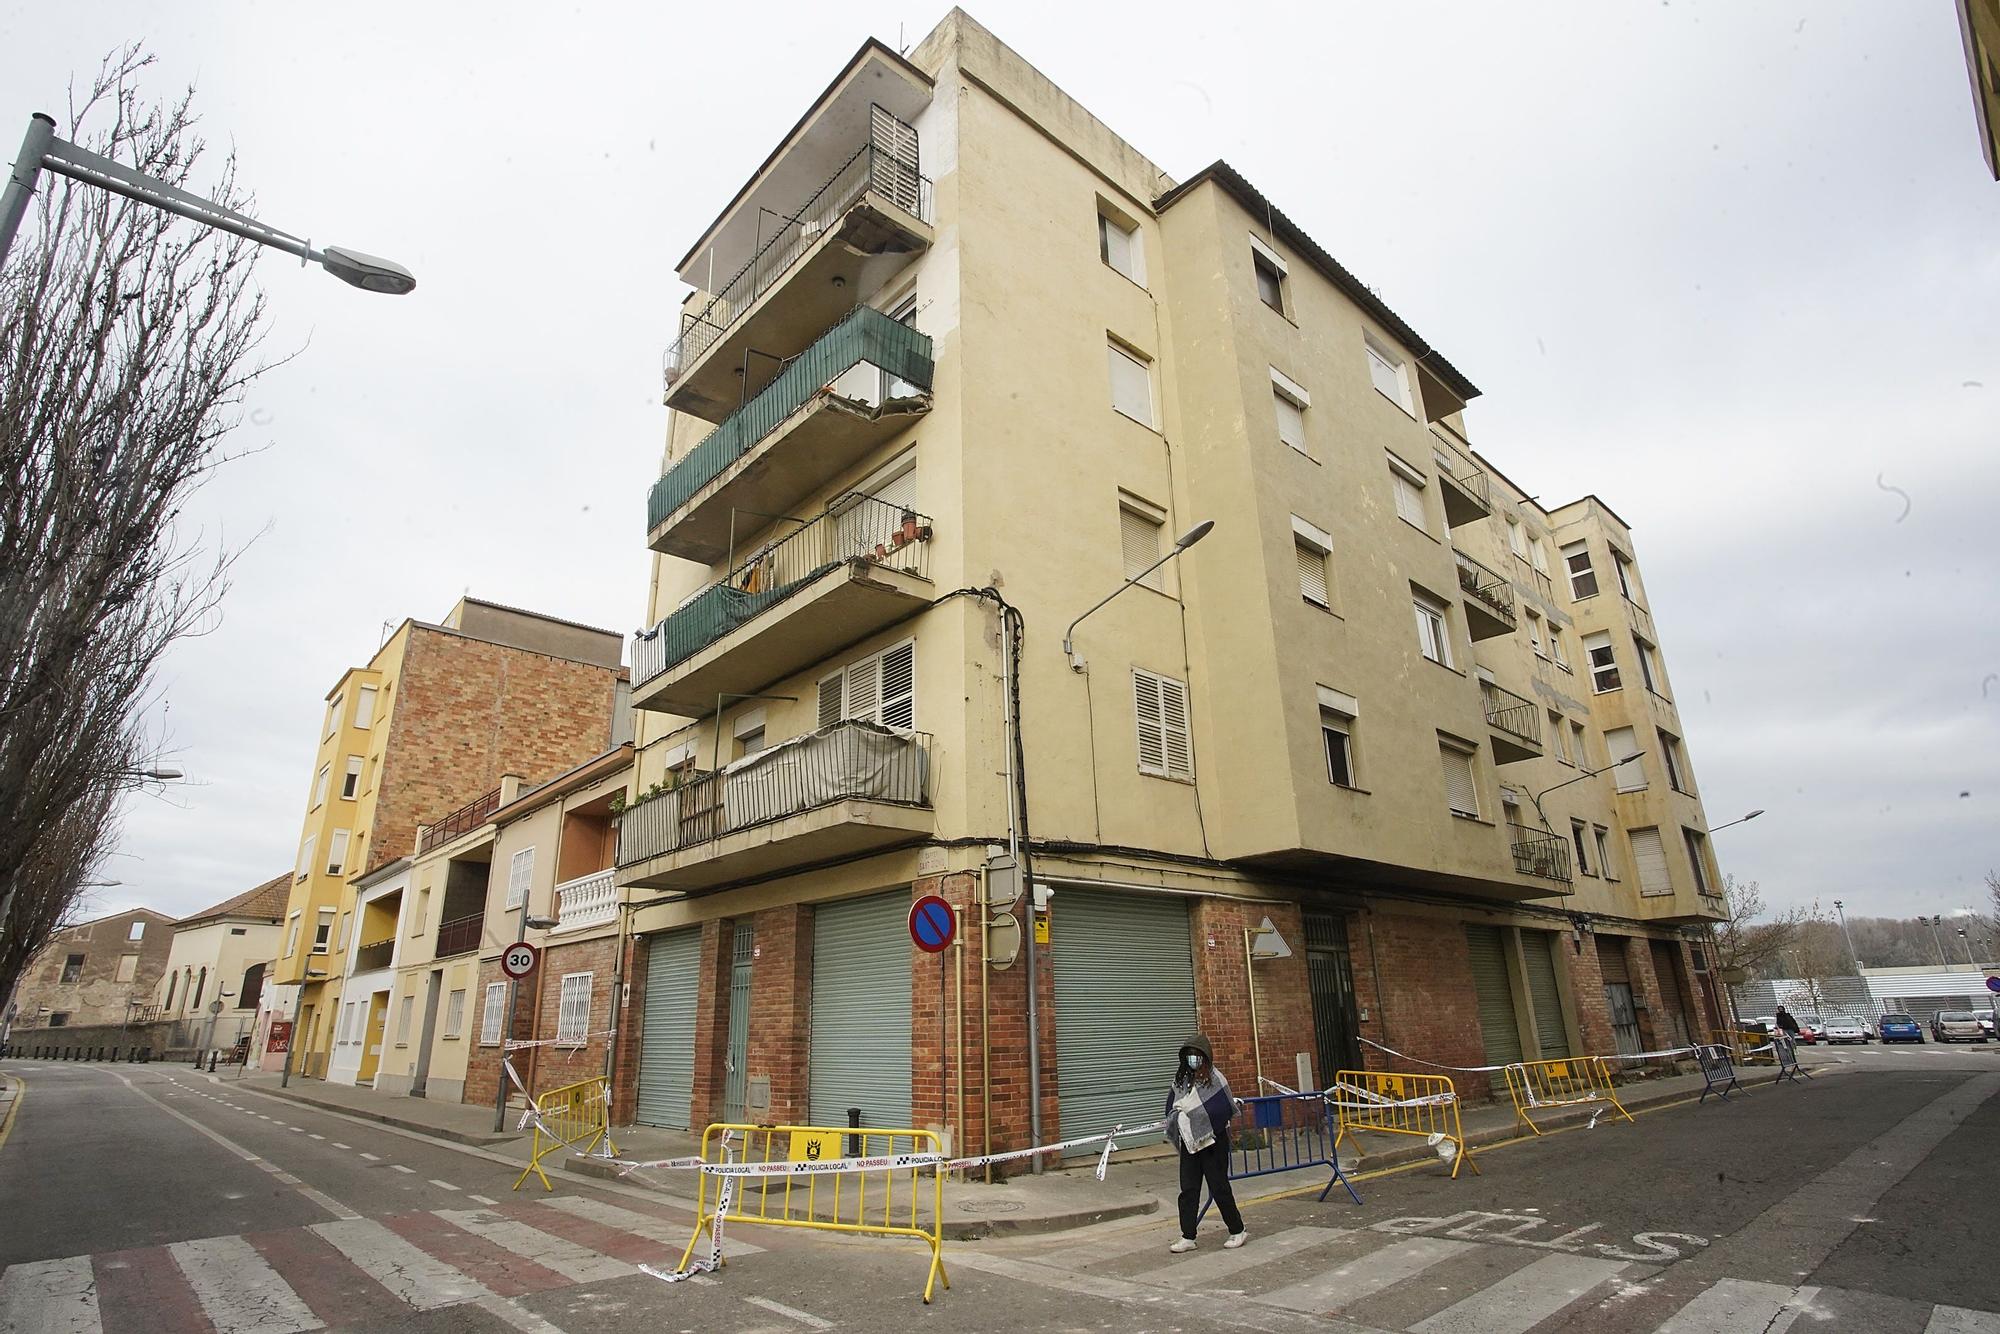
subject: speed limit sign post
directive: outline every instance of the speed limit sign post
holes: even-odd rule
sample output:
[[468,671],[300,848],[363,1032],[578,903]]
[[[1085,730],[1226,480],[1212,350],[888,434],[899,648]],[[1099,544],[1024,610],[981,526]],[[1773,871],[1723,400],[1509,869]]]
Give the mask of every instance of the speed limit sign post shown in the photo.
[[538,966],[540,951],[535,945],[525,942],[517,942],[508,946],[501,958],[501,968],[504,974],[512,980],[519,981],[531,975]]

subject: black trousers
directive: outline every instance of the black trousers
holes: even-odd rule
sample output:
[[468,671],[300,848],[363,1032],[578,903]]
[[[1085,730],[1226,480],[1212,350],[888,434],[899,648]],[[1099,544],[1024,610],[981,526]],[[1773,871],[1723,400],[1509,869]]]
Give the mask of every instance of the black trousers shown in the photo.
[[1241,1232],[1244,1226],[1228,1177],[1229,1143],[1226,1133],[1218,1136],[1215,1143],[1197,1153],[1179,1152],[1180,1186],[1178,1205],[1182,1235],[1190,1239],[1195,1237],[1203,1184],[1215,1203],[1228,1230],[1232,1235]]

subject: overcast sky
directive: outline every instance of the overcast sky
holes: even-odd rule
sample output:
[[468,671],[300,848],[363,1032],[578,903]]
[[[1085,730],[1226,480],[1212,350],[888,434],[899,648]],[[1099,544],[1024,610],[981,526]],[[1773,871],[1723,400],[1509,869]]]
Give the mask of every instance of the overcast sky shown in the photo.
[[[1714,825],[1758,807],[1768,814],[1716,836],[1720,863],[1782,904],[1844,897],[1849,913],[1947,912],[1978,901],[2000,846],[2000,188],[1984,170],[1951,3],[1257,5],[1105,7],[987,1],[973,15],[1177,178],[1226,157],[1453,359],[1486,393],[1467,413],[1473,440],[1512,478],[1551,505],[1594,490],[1631,523],[1704,804]],[[443,7],[99,4],[10,8],[0,27],[0,136],[41,108],[62,117],[67,81],[128,40],[156,51],[159,95],[193,81],[212,145],[233,146],[265,220],[297,233],[398,258],[420,276],[413,297],[366,295],[275,254],[262,261],[274,348],[299,354],[256,386],[238,444],[260,451],[229,466],[192,505],[210,540],[249,545],[218,629],[168,660],[159,710],[184,787],[132,800],[100,909],[140,903],[182,915],[265,880],[293,861],[325,691],[403,616],[438,619],[464,591],[629,633],[645,615],[644,493],[661,464],[660,360],[682,291],[669,268],[866,36],[913,46],[944,8],[822,4]]]

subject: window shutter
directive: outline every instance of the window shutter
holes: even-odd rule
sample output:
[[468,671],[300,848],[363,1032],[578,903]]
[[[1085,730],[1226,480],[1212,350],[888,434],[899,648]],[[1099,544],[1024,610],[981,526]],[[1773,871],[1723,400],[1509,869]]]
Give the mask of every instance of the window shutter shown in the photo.
[[1426,522],[1421,490],[1400,472],[1392,471],[1392,481],[1398,515],[1414,526],[1424,529]]
[[1157,590],[1162,588],[1163,572],[1156,568],[1142,578],[1138,577],[1159,559],[1161,526],[1146,515],[1120,506],[1121,542],[1125,578]]
[[887,727],[906,729],[914,727],[914,643],[906,643],[886,650],[880,657],[880,722]]
[[875,722],[880,696],[880,656],[872,656],[849,666],[844,673],[846,680],[846,701],[843,716],[847,718]]
[[1148,673],[1135,670],[1134,677],[1138,748],[1138,764],[1141,772],[1165,776],[1165,744],[1162,730],[1160,679]]
[[1621,727],[1605,732],[1605,742],[1610,758],[1614,761],[1624,761],[1616,765],[1615,782],[1618,792],[1644,791],[1648,783],[1640,761],[1636,759],[1624,760],[1638,751],[1635,730],[1630,727]]
[[1114,345],[1107,345],[1113,407],[1121,413],[1150,427],[1153,423],[1150,373],[1146,365]]
[[1181,682],[1161,677],[1159,681],[1162,716],[1162,729],[1167,773],[1172,777],[1187,778],[1192,776],[1192,748],[1186,684]]
[[1274,391],[1275,408],[1278,434],[1282,442],[1302,452],[1307,452],[1303,414],[1301,408],[1283,394]]
[[1469,815],[1478,815],[1478,805],[1470,755],[1449,745],[1440,745],[1440,754],[1449,807],[1452,811]]
[[1629,835],[1642,895],[1667,895],[1673,891],[1662,840],[1658,828],[1631,829]]
[[825,728],[840,720],[842,716],[843,674],[836,673],[820,681],[818,703],[818,727]]
[[534,861],[534,848],[526,848],[514,853],[510,861],[507,900],[507,909],[520,908],[526,901],[532,877]]
[[1305,542],[1295,538],[1295,551],[1298,565],[1300,593],[1303,597],[1321,606],[1330,605],[1326,583],[1326,563],[1324,554],[1316,548]]
[[506,983],[491,983],[485,988],[484,1010],[482,1020],[482,1043],[497,1044],[501,1038],[505,1003]]

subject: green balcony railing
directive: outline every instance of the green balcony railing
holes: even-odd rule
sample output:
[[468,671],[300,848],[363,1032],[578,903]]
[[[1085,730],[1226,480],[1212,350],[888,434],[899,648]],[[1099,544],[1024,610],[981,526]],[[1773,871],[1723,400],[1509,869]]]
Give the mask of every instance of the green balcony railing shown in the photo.
[[928,391],[932,383],[931,339],[875,309],[866,306],[854,310],[787,365],[775,380],[728,417],[666,472],[651,488],[648,505],[649,531],[685,505],[691,498],[834,381],[860,364],[872,364],[898,379]]

